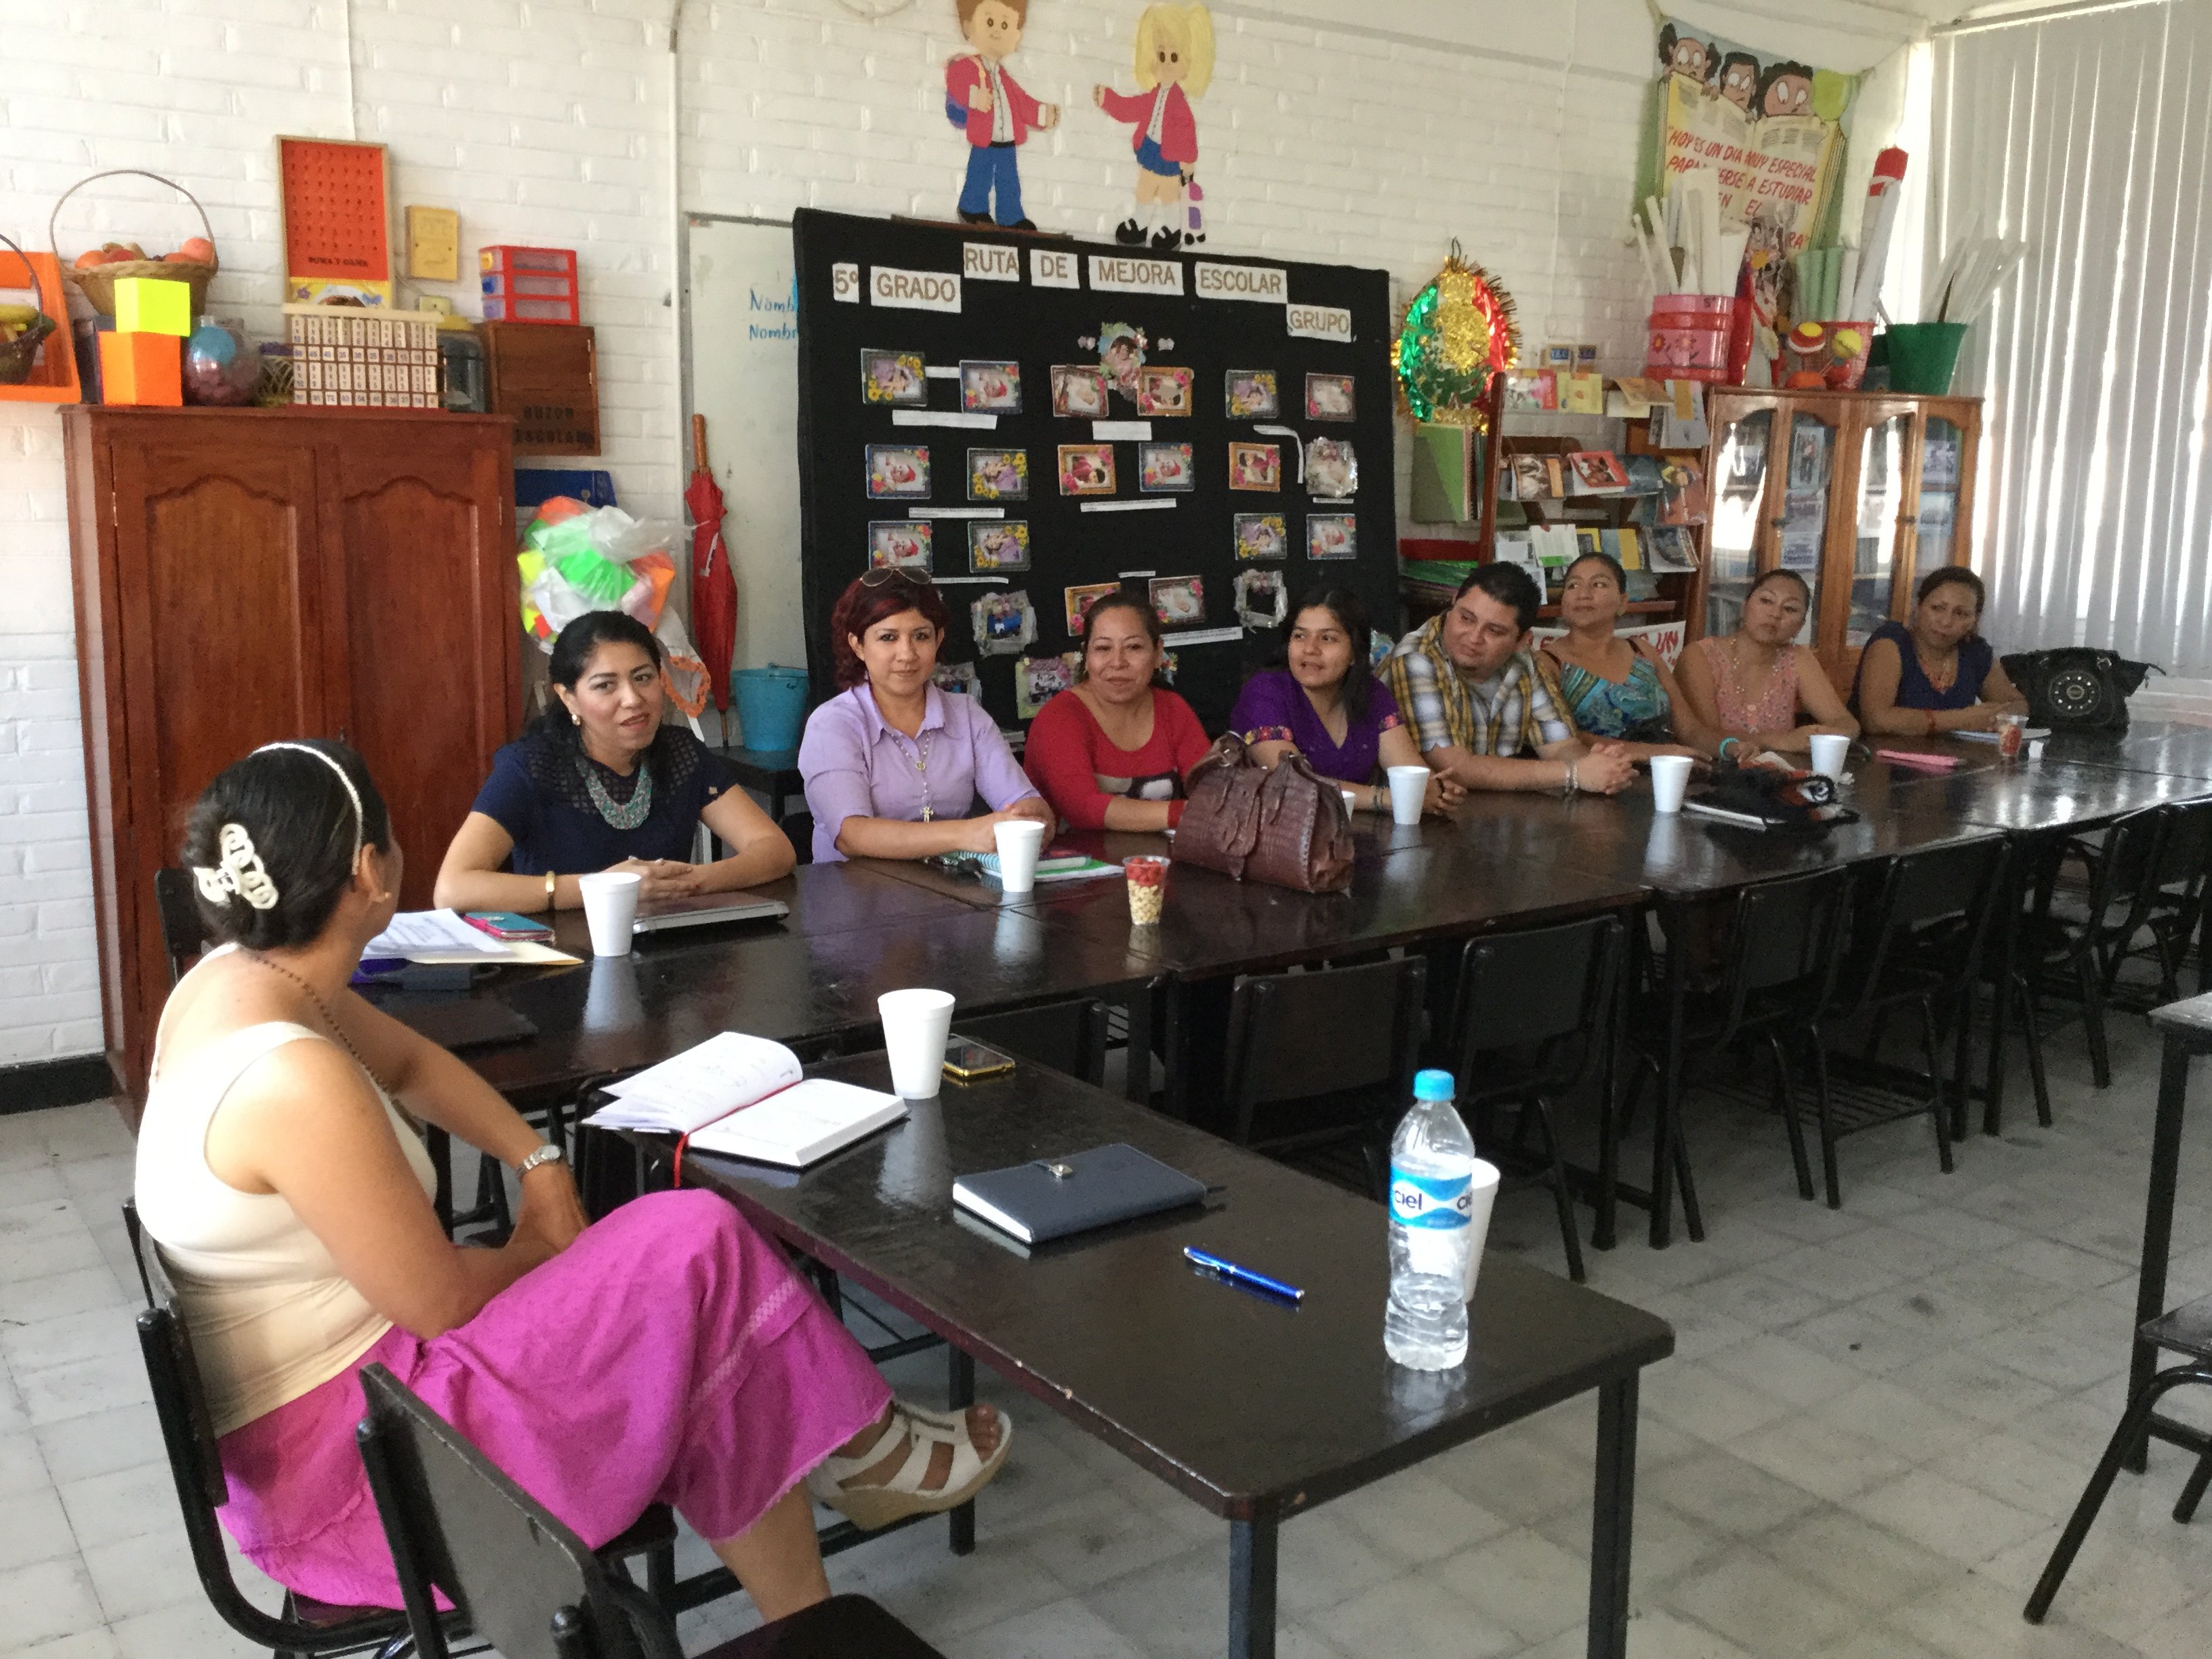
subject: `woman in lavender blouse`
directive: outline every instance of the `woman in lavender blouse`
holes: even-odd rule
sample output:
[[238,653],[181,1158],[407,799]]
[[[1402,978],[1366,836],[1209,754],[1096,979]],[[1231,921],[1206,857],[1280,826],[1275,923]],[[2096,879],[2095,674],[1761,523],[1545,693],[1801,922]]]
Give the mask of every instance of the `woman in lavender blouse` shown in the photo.
[[[1052,826],[1054,815],[1033,788],[990,716],[974,696],[942,692],[931,678],[950,618],[937,590],[926,578],[895,568],[871,571],[848,585],[830,618],[833,670],[842,691],[811,714],[798,756],[813,824],[813,858],[817,864],[855,857],[916,859],[952,851],[994,852],[997,823],[1023,818]],[[988,811],[971,817],[979,797]]]

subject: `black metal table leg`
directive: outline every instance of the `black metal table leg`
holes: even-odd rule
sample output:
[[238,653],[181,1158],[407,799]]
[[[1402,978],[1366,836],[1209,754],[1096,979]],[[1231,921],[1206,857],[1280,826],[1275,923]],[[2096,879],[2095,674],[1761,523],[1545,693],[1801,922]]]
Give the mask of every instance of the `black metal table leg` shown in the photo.
[[1165,1013],[1164,1039],[1165,1072],[1164,1103],[1168,1114],[1181,1121],[1189,1121],[1188,1044],[1188,998],[1185,986],[1180,979],[1169,979],[1164,988]]
[[[1616,1245],[1619,1197],[1619,1096],[1620,1061],[1626,1051],[1628,1007],[1632,994],[1637,949],[1624,938],[1610,1014],[1611,1028],[1600,1079],[1598,1186],[1591,1242],[1592,1249],[1609,1250]],[[1638,927],[1643,926],[1640,911],[1632,913]]]
[[1274,1659],[1276,1646],[1278,1522],[1271,1518],[1231,1522],[1228,1659]]
[[1125,1004],[1127,1032],[1126,1054],[1125,1097],[1137,1105],[1150,1104],[1152,1082],[1152,984],[1148,982],[1134,988]]
[[[948,1346],[949,1368],[949,1409],[959,1413],[975,1403],[975,1367],[972,1357],[957,1347]],[[972,1553],[975,1547],[974,1499],[948,1510],[950,1545],[953,1553],[963,1556]]]
[[[2142,1325],[2163,1315],[2191,1044],[2184,1036],[2171,1031],[2165,1036],[2154,1127],[2139,1281],[2129,1389],[2130,1400],[2138,1400],[2158,1368],[2158,1349],[2139,1334]],[[2144,1433],[2125,1449],[2125,1466],[2136,1474],[2147,1470],[2148,1435]]]
[[1600,1388],[1587,1650],[1589,1659],[1625,1659],[1629,1611],[1639,1373],[1632,1372],[1624,1378]]
[[1988,1136],[2002,1133],[2005,1058],[2004,1048],[2018,940],[2019,913],[2025,896],[2025,872],[2028,860],[2023,851],[2005,877],[2004,918],[1998,939],[1998,961],[1992,979],[1992,1003],[1984,1103],[1983,1133]]
[[1668,930],[1666,970],[1668,1026],[1655,1110],[1653,1131],[1653,1169],[1650,1186],[1650,1243],[1654,1249],[1670,1246],[1674,1197],[1674,1152],[1680,1103],[1682,1059],[1682,1026],[1686,1012],[1687,976],[1684,962],[1689,931],[1685,908],[1669,905],[1665,917],[1674,924]]

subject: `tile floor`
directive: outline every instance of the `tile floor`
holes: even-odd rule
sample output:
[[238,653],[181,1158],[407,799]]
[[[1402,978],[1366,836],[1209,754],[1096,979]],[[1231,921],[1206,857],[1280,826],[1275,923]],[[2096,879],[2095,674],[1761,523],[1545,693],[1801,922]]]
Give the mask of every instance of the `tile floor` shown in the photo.
[[[2156,1053],[2142,1020],[2119,1018],[2113,1088],[2093,1091],[2074,1034],[2052,1044],[2058,1127],[1969,1142],[1954,1177],[1939,1174],[1923,1124],[1894,1126],[1844,1143],[1843,1212],[1797,1200],[1775,1121],[1711,1099],[1692,1107],[1710,1240],[1652,1254],[1637,1236],[1591,1261],[1594,1285],[1671,1319],[1680,1348],[1644,1385],[1631,1650],[1638,1659],[2198,1659],[2212,1649],[2212,1513],[2185,1528],[2168,1517],[2185,1462],[2160,1448],[2147,1480],[2124,1477],[2045,1628],[2024,1624],[2019,1607],[2122,1404]],[[116,1209],[130,1180],[130,1140],[109,1108],[98,1106],[0,1118],[0,1653],[55,1659],[190,1659],[255,1652],[205,1611],[185,1553],[130,1323],[137,1293]],[[933,1524],[878,1540],[832,1561],[833,1583],[875,1595],[956,1659],[1104,1659],[1218,1654],[1224,1640],[1225,1532],[1185,1500],[1026,1400],[1003,1394],[1023,1437],[1009,1468],[981,1506],[978,1552],[957,1561]],[[1285,1529],[1282,1568],[1284,1659],[1581,1654],[1594,1412],[1577,1402],[1328,1506]],[[2212,1292],[2212,1132],[2201,1117],[2189,1141],[2177,1227],[2174,1297]],[[1492,1243],[1557,1266],[1559,1246],[1545,1195],[1528,1192],[1502,1206]],[[752,1622],[741,1598],[685,1620],[693,1652]],[[915,1356],[896,1378],[926,1399],[942,1383],[941,1359]]]

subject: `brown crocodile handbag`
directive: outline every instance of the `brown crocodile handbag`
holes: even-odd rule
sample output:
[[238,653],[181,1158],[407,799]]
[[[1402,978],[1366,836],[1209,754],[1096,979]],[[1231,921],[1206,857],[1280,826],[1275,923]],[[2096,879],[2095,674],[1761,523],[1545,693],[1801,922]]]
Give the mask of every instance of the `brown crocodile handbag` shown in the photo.
[[1188,775],[1188,801],[1173,840],[1172,859],[1231,876],[1310,892],[1344,891],[1350,888],[1353,860],[1352,836],[1340,786],[1318,775],[1303,755],[1289,754],[1272,769],[1260,766],[1237,736],[1224,733]]

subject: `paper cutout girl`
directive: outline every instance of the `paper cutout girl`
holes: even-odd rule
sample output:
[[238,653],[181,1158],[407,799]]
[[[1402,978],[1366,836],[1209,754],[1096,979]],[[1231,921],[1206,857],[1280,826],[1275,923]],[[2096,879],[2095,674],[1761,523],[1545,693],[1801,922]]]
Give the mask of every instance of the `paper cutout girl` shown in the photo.
[[963,222],[1034,231],[1036,226],[1024,213],[1018,164],[1018,149],[1030,131],[1046,131],[1057,125],[1059,108],[1030,97],[1004,70],[1004,61],[1021,44],[1029,0],[955,0],[958,25],[975,52],[947,62],[945,114],[954,126],[963,128],[971,152],[957,210]]
[[1216,55],[1211,15],[1203,3],[1156,3],[1146,8],[1136,25],[1134,73],[1140,92],[1125,95],[1100,84],[1093,88],[1094,102],[1115,119],[1133,125],[1133,147],[1137,162],[1134,215],[1115,228],[1115,240],[1126,245],[1149,244],[1163,252],[1198,239],[1186,231],[1183,205],[1198,154],[1196,127],[1189,98],[1202,95],[1209,84]]

